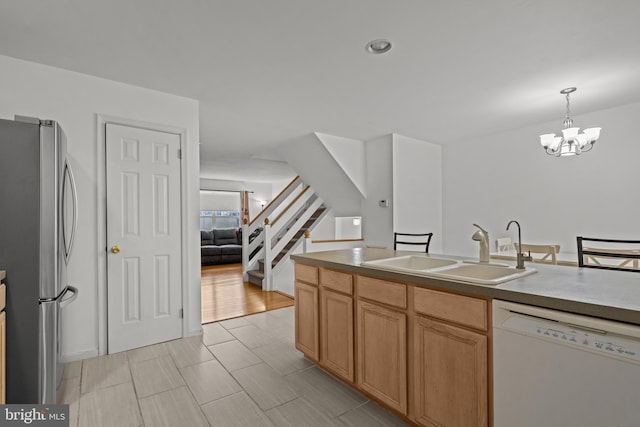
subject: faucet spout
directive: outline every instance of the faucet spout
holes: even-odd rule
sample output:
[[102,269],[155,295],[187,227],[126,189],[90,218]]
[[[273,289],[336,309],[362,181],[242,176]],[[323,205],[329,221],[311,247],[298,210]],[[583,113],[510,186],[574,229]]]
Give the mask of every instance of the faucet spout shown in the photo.
[[512,223],[515,223],[518,229],[518,251],[516,255],[517,260],[516,269],[520,269],[524,270],[525,268],[524,263],[525,259],[531,262],[531,256],[525,256],[522,252],[521,232],[521,228],[519,222],[515,220],[511,220],[508,224],[506,229],[508,230]]
[[479,224],[472,224],[480,230],[475,232],[472,236],[472,240],[480,242],[480,246],[479,261],[481,263],[489,263],[490,256],[489,249],[489,236],[488,232],[478,225]]

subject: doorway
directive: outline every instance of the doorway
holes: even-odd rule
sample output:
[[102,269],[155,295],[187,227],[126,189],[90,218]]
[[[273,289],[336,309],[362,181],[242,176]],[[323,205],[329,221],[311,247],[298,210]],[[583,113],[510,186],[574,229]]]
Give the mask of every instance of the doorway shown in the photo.
[[[277,292],[265,292],[259,286],[243,281],[243,275],[241,253],[233,255],[216,254],[217,252],[231,249],[216,246],[216,231],[227,229],[235,229],[240,231],[240,220],[243,209],[243,202],[240,191],[224,190],[210,190],[200,189],[200,217],[201,239],[207,238],[209,232],[213,233],[210,240],[202,240],[201,255],[201,299],[202,323],[204,324],[293,305],[293,299]],[[236,245],[242,245],[241,234],[237,233]],[[225,246],[230,243],[227,239]]]

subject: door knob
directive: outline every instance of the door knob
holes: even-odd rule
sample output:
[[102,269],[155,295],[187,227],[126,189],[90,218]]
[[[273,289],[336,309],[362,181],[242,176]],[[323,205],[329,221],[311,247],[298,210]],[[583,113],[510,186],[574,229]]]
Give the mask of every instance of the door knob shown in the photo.
[[120,251],[120,247],[117,245],[115,245],[111,247],[111,252],[114,254],[118,254]]

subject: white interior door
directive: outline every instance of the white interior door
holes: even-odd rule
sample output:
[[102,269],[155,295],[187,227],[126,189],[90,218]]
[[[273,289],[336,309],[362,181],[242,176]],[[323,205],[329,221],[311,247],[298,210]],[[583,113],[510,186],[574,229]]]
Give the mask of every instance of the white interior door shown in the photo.
[[113,124],[106,124],[107,241],[108,352],[112,353],[182,337],[181,265],[180,174],[180,135]]

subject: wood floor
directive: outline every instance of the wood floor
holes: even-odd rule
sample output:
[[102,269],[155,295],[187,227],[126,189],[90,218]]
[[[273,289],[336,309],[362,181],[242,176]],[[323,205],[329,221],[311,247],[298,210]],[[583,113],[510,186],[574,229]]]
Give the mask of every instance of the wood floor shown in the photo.
[[241,264],[222,264],[224,265],[207,266],[201,267],[202,305],[202,320],[203,324],[295,305],[294,300],[286,295],[276,292],[263,292],[258,286],[243,281]]

